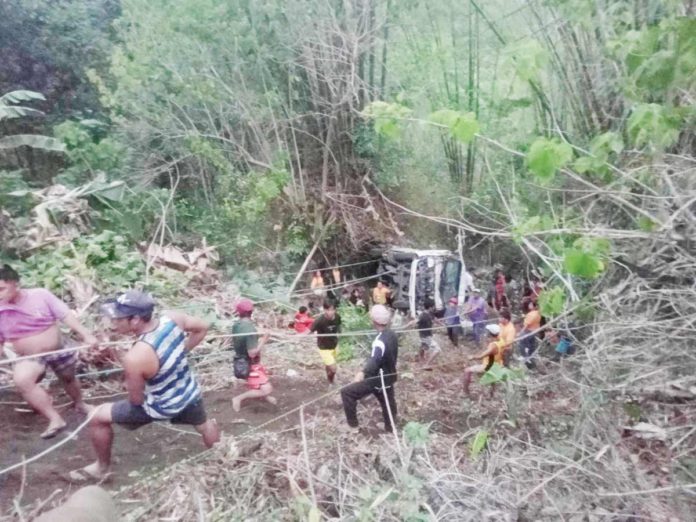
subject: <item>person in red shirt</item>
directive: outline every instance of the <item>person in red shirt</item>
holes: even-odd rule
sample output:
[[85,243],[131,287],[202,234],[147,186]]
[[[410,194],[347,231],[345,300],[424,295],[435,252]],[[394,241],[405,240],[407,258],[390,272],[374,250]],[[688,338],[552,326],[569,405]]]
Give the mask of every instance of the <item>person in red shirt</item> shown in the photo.
[[305,333],[309,331],[314,321],[314,319],[309,315],[307,307],[301,306],[298,311],[295,315],[294,320],[294,328],[297,333]]
[[494,303],[496,310],[500,311],[501,310],[508,307],[508,302],[506,292],[506,279],[504,274],[502,270],[498,270],[496,276],[494,285],[495,287],[495,301]]

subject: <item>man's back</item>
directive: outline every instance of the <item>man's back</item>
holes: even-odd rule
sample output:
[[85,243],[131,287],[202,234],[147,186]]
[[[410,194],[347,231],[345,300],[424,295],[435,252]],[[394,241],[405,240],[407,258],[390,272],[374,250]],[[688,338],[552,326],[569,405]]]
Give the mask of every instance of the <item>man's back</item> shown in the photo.
[[374,377],[378,378],[381,370],[384,376],[385,385],[392,385],[397,379],[398,339],[395,333],[390,329],[385,329],[377,334],[372,343],[372,347],[371,356],[366,365],[364,372],[366,378]]
[[254,324],[251,320],[244,318],[234,323],[231,332],[233,336],[232,340],[235,353],[235,358],[249,359],[249,351],[255,349],[258,344],[258,337],[256,328]]

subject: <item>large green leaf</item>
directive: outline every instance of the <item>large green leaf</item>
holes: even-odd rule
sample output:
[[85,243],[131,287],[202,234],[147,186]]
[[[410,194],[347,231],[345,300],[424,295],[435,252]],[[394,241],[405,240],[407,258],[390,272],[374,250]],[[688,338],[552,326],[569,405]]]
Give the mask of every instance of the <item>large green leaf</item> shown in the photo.
[[375,132],[389,138],[397,138],[400,134],[400,121],[409,116],[411,112],[409,108],[397,103],[390,103],[378,100],[371,103],[363,110],[362,114],[366,117],[374,120]]
[[561,142],[556,139],[539,138],[532,143],[526,158],[527,164],[530,171],[542,180],[551,180],[559,169],[566,165],[572,158],[572,148],[567,143]]
[[651,103],[649,104],[639,104],[635,106],[627,122],[627,130],[633,144],[638,147],[648,147],[660,150],[670,146],[676,142],[680,134],[681,119],[678,113],[658,104]]
[[25,146],[49,151],[64,152],[65,146],[63,142],[54,138],[40,135],[13,135],[1,138],[0,139],[0,150],[14,149],[18,147]]
[[573,248],[566,251],[564,255],[564,267],[568,273],[581,277],[590,279],[595,277],[604,269],[604,265],[598,255]]
[[447,127],[452,137],[464,143],[471,141],[479,130],[479,125],[474,114],[470,112],[462,112],[449,109],[442,109],[431,114],[428,119],[433,123]]
[[564,311],[566,298],[564,289],[559,286],[555,286],[555,287],[543,290],[540,294],[538,299],[539,309],[541,314],[546,317],[553,317],[558,315]]
[[509,46],[505,49],[505,53],[510,56],[516,72],[521,79],[528,81],[537,80],[541,72],[548,62],[548,52],[544,46],[538,41],[534,39],[527,39]]

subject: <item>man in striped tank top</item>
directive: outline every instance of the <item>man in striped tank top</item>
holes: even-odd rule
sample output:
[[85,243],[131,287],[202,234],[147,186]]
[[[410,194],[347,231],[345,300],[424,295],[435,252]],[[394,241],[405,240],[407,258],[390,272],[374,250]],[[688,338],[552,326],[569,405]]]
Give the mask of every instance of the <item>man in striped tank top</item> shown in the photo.
[[208,330],[208,325],[205,321],[180,312],[166,311],[158,317],[153,314],[155,303],[149,295],[138,291],[129,291],[104,304],[102,311],[111,321],[111,329],[120,334],[138,336],[136,341],[125,356],[123,362],[128,399],[100,405],[92,417],[90,428],[90,439],[97,455],[97,461],[82,469],[73,471],[70,475],[73,480],[101,479],[109,473],[113,438],[113,423],[132,430],[155,421],[167,420],[173,423],[193,425],[202,436],[205,447],[210,447],[220,439],[220,431],[214,419],[208,419],[202,402],[200,387],[188,364],[187,353],[203,340]]

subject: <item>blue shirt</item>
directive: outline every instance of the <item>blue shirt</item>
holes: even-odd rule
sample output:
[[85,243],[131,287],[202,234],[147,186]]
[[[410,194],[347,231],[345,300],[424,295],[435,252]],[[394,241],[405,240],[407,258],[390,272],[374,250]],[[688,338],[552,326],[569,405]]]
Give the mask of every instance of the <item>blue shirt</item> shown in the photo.
[[446,325],[450,327],[457,326],[461,325],[461,321],[457,305],[448,305],[446,308],[444,317]]

